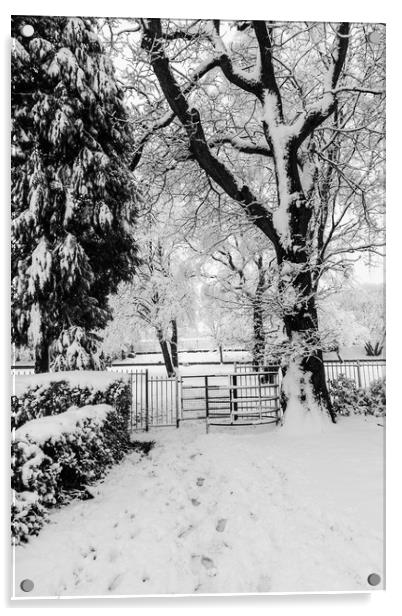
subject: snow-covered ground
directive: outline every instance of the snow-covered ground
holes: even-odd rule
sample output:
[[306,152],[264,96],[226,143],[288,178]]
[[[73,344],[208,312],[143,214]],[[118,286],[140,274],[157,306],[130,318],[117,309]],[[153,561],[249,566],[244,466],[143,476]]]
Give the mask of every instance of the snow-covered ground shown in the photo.
[[[366,591],[372,589],[366,581],[369,573],[379,573],[383,579],[383,542],[384,434],[383,419],[354,416],[342,420],[321,436],[290,436],[271,426],[232,428],[213,428],[206,436],[203,424],[190,422],[179,429],[164,428],[139,436],[143,440],[155,439],[156,445],[146,458],[132,453],[94,488],[95,499],[75,502],[52,513],[49,524],[26,545],[15,549],[15,592],[17,596],[63,596],[217,593],[237,593],[317,591]],[[24,593],[18,588],[22,579],[31,579],[35,585],[31,594]]]

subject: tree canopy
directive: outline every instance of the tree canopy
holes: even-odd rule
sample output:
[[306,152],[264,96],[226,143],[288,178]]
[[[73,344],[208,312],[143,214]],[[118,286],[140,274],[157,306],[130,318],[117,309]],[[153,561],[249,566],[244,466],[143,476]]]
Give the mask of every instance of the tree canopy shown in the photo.
[[[177,177],[173,190],[177,200],[179,191],[193,221],[199,221],[200,209],[231,201],[262,234],[275,253],[282,318],[288,341],[287,359],[291,377],[297,381],[294,407],[311,417],[319,409],[332,413],[322,361],[323,342],[319,332],[317,298],[324,275],[347,271],[357,255],[382,253],[384,198],[384,28],[380,25],[340,23],[148,19],[104,20],[105,30],[115,54],[124,53],[125,61],[121,76],[127,90],[139,104],[135,114],[136,149],[131,168],[139,174],[151,169],[165,188],[167,172]],[[376,34],[375,40],[369,36],[374,26]]]

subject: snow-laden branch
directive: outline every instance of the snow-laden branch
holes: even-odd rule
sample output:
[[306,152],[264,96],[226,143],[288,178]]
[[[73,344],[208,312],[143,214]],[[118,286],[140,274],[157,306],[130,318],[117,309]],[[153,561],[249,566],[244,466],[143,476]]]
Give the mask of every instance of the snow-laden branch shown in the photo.
[[332,114],[335,108],[336,96],[335,90],[345,61],[349,40],[350,23],[342,22],[339,26],[336,33],[337,37],[336,45],[332,55],[333,61],[328,70],[325,79],[324,88],[324,92],[319,105],[304,116],[300,117],[293,126],[296,133],[296,146],[300,146],[307,137]]
[[260,81],[264,90],[270,94],[275,100],[279,115],[279,120],[283,121],[282,101],[279,89],[277,83],[272,58],[272,45],[270,35],[264,21],[253,21],[253,25],[259,48],[260,56]]
[[196,40],[200,38],[200,34],[195,32],[195,33],[190,32],[186,30],[180,29],[175,30],[170,32],[164,33],[163,38],[168,41],[181,40]]
[[176,116],[173,112],[169,111],[163,115],[160,119],[156,120],[152,126],[139,140],[136,145],[135,151],[133,157],[131,161],[130,167],[131,171],[134,171],[138,165],[141,159],[144,147],[152,136],[157,131],[170,125]]
[[239,151],[243,153],[250,154],[255,154],[264,156],[268,157],[272,157],[273,155],[270,149],[264,144],[256,144],[251,141],[238,137],[234,135],[224,135],[222,136],[216,136],[210,139],[209,144],[210,147],[215,147],[220,145],[229,144],[234,148]]
[[258,97],[261,95],[261,85],[256,77],[250,77],[250,74],[234,66],[223,41],[219,31],[219,21],[215,20],[212,24],[210,39],[214,45],[216,56],[219,60],[219,64],[224,75],[228,81],[245,91],[253,94]]
[[261,85],[256,79],[250,78],[249,74],[237,68],[236,69],[228,55],[224,53],[220,55],[219,60],[221,69],[225,77],[233,84],[245,91],[253,94],[259,98],[261,95]]
[[[133,171],[139,164],[143,151],[144,147],[155,132],[170,125],[176,116],[175,111],[170,111],[154,122],[150,129],[141,137],[137,145],[131,164],[131,170]],[[182,89],[182,93],[185,95],[189,94],[198,83],[200,79],[204,76],[211,70],[219,66],[219,58],[209,58],[209,59],[201,63],[195,71],[193,72],[192,77],[188,84]]]
[[232,198],[240,204],[248,216],[263,232],[272,242],[274,246],[278,248],[278,238],[272,223],[271,213],[256,199],[247,185],[239,185],[235,177],[229,169],[222,163],[220,159],[213,155],[208,145],[198,110],[194,108],[190,109],[187,101],[182,90],[176,81],[171,69],[170,63],[163,46],[163,38],[160,20],[156,19],[144,20],[144,34],[142,44],[145,49],[149,52],[151,64],[165,96],[172,110],[181,122],[187,133],[191,150],[201,167],[211,179],[215,182]]
[[117,38],[123,34],[137,33],[138,32],[142,29],[141,28],[140,24],[137,24],[132,27],[123,29],[117,32],[115,36],[115,38]]

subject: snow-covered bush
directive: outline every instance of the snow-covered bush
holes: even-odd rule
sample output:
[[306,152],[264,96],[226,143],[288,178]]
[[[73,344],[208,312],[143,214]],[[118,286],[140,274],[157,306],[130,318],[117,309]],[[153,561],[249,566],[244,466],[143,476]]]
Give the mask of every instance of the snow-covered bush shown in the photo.
[[367,392],[368,406],[368,413],[377,416],[381,416],[385,415],[386,411],[386,379],[384,378],[372,382]]
[[329,380],[329,392],[331,396],[334,412],[338,415],[348,416],[351,414],[360,414],[380,416],[385,414],[386,399],[385,392],[385,379],[376,380],[371,383],[368,389],[358,387],[353,379],[348,378],[344,374],[340,374],[337,379]]
[[338,415],[350,416],[350,414],[363,412],[361,410],[361,396],[354,380],[347,377],[341,373],[337,379],[331,380],[329,382],[329,391],[332,401],[334,412]]
[[111,405],[128,420],[130,405],[130,385],[121,379],[117,380],[109,384],[107,388],[103,390],[86,385],[75,385],[65,380],[54,381],[47,385],[33,385],[18,396],[12,396],[11,403],[11,422],[12,428],[17,428],[27,421],[38,418],[62,413],[72,406],[82,407],[86,405],[103,403]]
[[11,532],[16,544],[26,539],[30,535],[37,535],[44,523],[46,514],[46,509],[43,505],[39,503],[39,498],[37,494],[33,492],[25,491],[19,493],[13,490],[11,512]]
[[71,498],[72,490],[83,489],[87,485],[100,478],[108,467],[121,460],[130,447],[127,418],[109,405],[87,405],[81,408],[72,407],[68,410],[57,415],[37,418],[25,423],[15,431],[12,447],[12,487],[15,492],[12,509],[12,531],[15,542],[26,541],[29,535],[37,534],[44,523],[47,507],[66,502]]

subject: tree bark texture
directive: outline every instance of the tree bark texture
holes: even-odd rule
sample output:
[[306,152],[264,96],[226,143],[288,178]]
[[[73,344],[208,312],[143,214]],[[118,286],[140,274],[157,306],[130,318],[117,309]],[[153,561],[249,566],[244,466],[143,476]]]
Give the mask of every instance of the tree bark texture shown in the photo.
[[41,341],[35,345],[35,373],[44,373],[49,372],[49,346],[47,341],[43,336]]
[[157,335],[164,361],[167,374],[168,377],[175,377],[175,370],[169,348],[169,344],[164,335],[162,329],[157,328]]
[[172,362],[175,369],[179,368],[178,357],[178,330],[177,321],[176,319],[172,319],[171,324],[172,329],[171,340],[171,352]]

